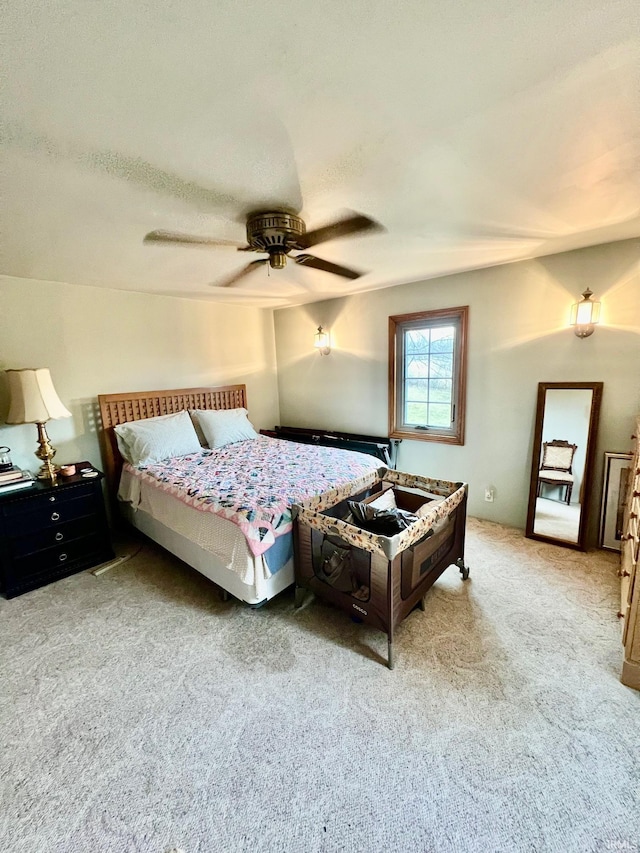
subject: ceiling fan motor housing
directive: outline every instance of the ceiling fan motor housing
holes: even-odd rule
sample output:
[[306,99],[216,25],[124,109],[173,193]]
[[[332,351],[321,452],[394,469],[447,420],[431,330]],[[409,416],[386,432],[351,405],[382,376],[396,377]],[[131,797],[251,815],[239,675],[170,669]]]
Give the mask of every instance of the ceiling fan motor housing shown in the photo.
[[262,212],[251,215],[247,221],[247,240],[252,249],[269,253],[269,260],[271,268],[283,268],[286,264],[286,255],[293,249],[298,248],[296,239],[306,232],[305,222],[298,216],[285,212]]

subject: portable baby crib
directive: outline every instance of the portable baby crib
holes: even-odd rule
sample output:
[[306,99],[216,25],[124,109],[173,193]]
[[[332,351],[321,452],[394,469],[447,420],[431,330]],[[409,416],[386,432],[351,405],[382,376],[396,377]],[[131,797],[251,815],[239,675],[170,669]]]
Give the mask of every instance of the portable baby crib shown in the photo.
[[296,606],[302,606],[305,588],[388,635],[388,665],[391,670],[394,665],[393,636],[396,627],[418,604],[423,610],[425,593],[449,565],[456,564],[465,581],[470,573],[464,562],[467,485],[417,476],[388,469],[381,469],[375,491],[362,502],[380,506],[394,506],[418,515],[418,519],[396,535],[386,536],[367,531],[344,519],[348,512],[347,501],[320,512],[313,508],[314,501],[294,506],[294,566],[296,586]]

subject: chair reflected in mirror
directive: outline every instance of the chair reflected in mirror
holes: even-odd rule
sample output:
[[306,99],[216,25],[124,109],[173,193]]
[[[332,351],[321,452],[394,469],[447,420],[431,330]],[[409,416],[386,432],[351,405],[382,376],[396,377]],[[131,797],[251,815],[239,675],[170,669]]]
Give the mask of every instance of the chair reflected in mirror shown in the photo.
[[543,457],[538,475],[537,498],[541,497],[544,485],[558,487],[561,495],[564,486],[564,502],[570,506],[572,492],[575,479],[572,470],[573,459],[578,446],[565,440],[554,440],[543,443]]

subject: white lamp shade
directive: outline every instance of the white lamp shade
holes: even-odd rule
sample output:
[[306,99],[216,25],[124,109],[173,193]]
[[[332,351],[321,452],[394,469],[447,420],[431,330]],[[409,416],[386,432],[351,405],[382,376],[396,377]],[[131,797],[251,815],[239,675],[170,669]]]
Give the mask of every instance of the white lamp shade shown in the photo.
[[53,385],[49,369],[34,369],[7,370],[10,394],[10,409],[6,420],[7,424],[43,423],[51,419],[71,417],[71,414],[61,402]]

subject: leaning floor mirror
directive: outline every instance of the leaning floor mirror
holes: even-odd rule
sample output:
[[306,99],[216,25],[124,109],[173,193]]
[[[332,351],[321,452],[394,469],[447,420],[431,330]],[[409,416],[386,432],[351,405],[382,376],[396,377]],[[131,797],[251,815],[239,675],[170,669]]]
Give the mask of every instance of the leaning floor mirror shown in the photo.
[[538,392],[526,533],[527,537],[582,550],[586,548],[588,504],[590,500],[599,415],[603,383],[539,383]]

